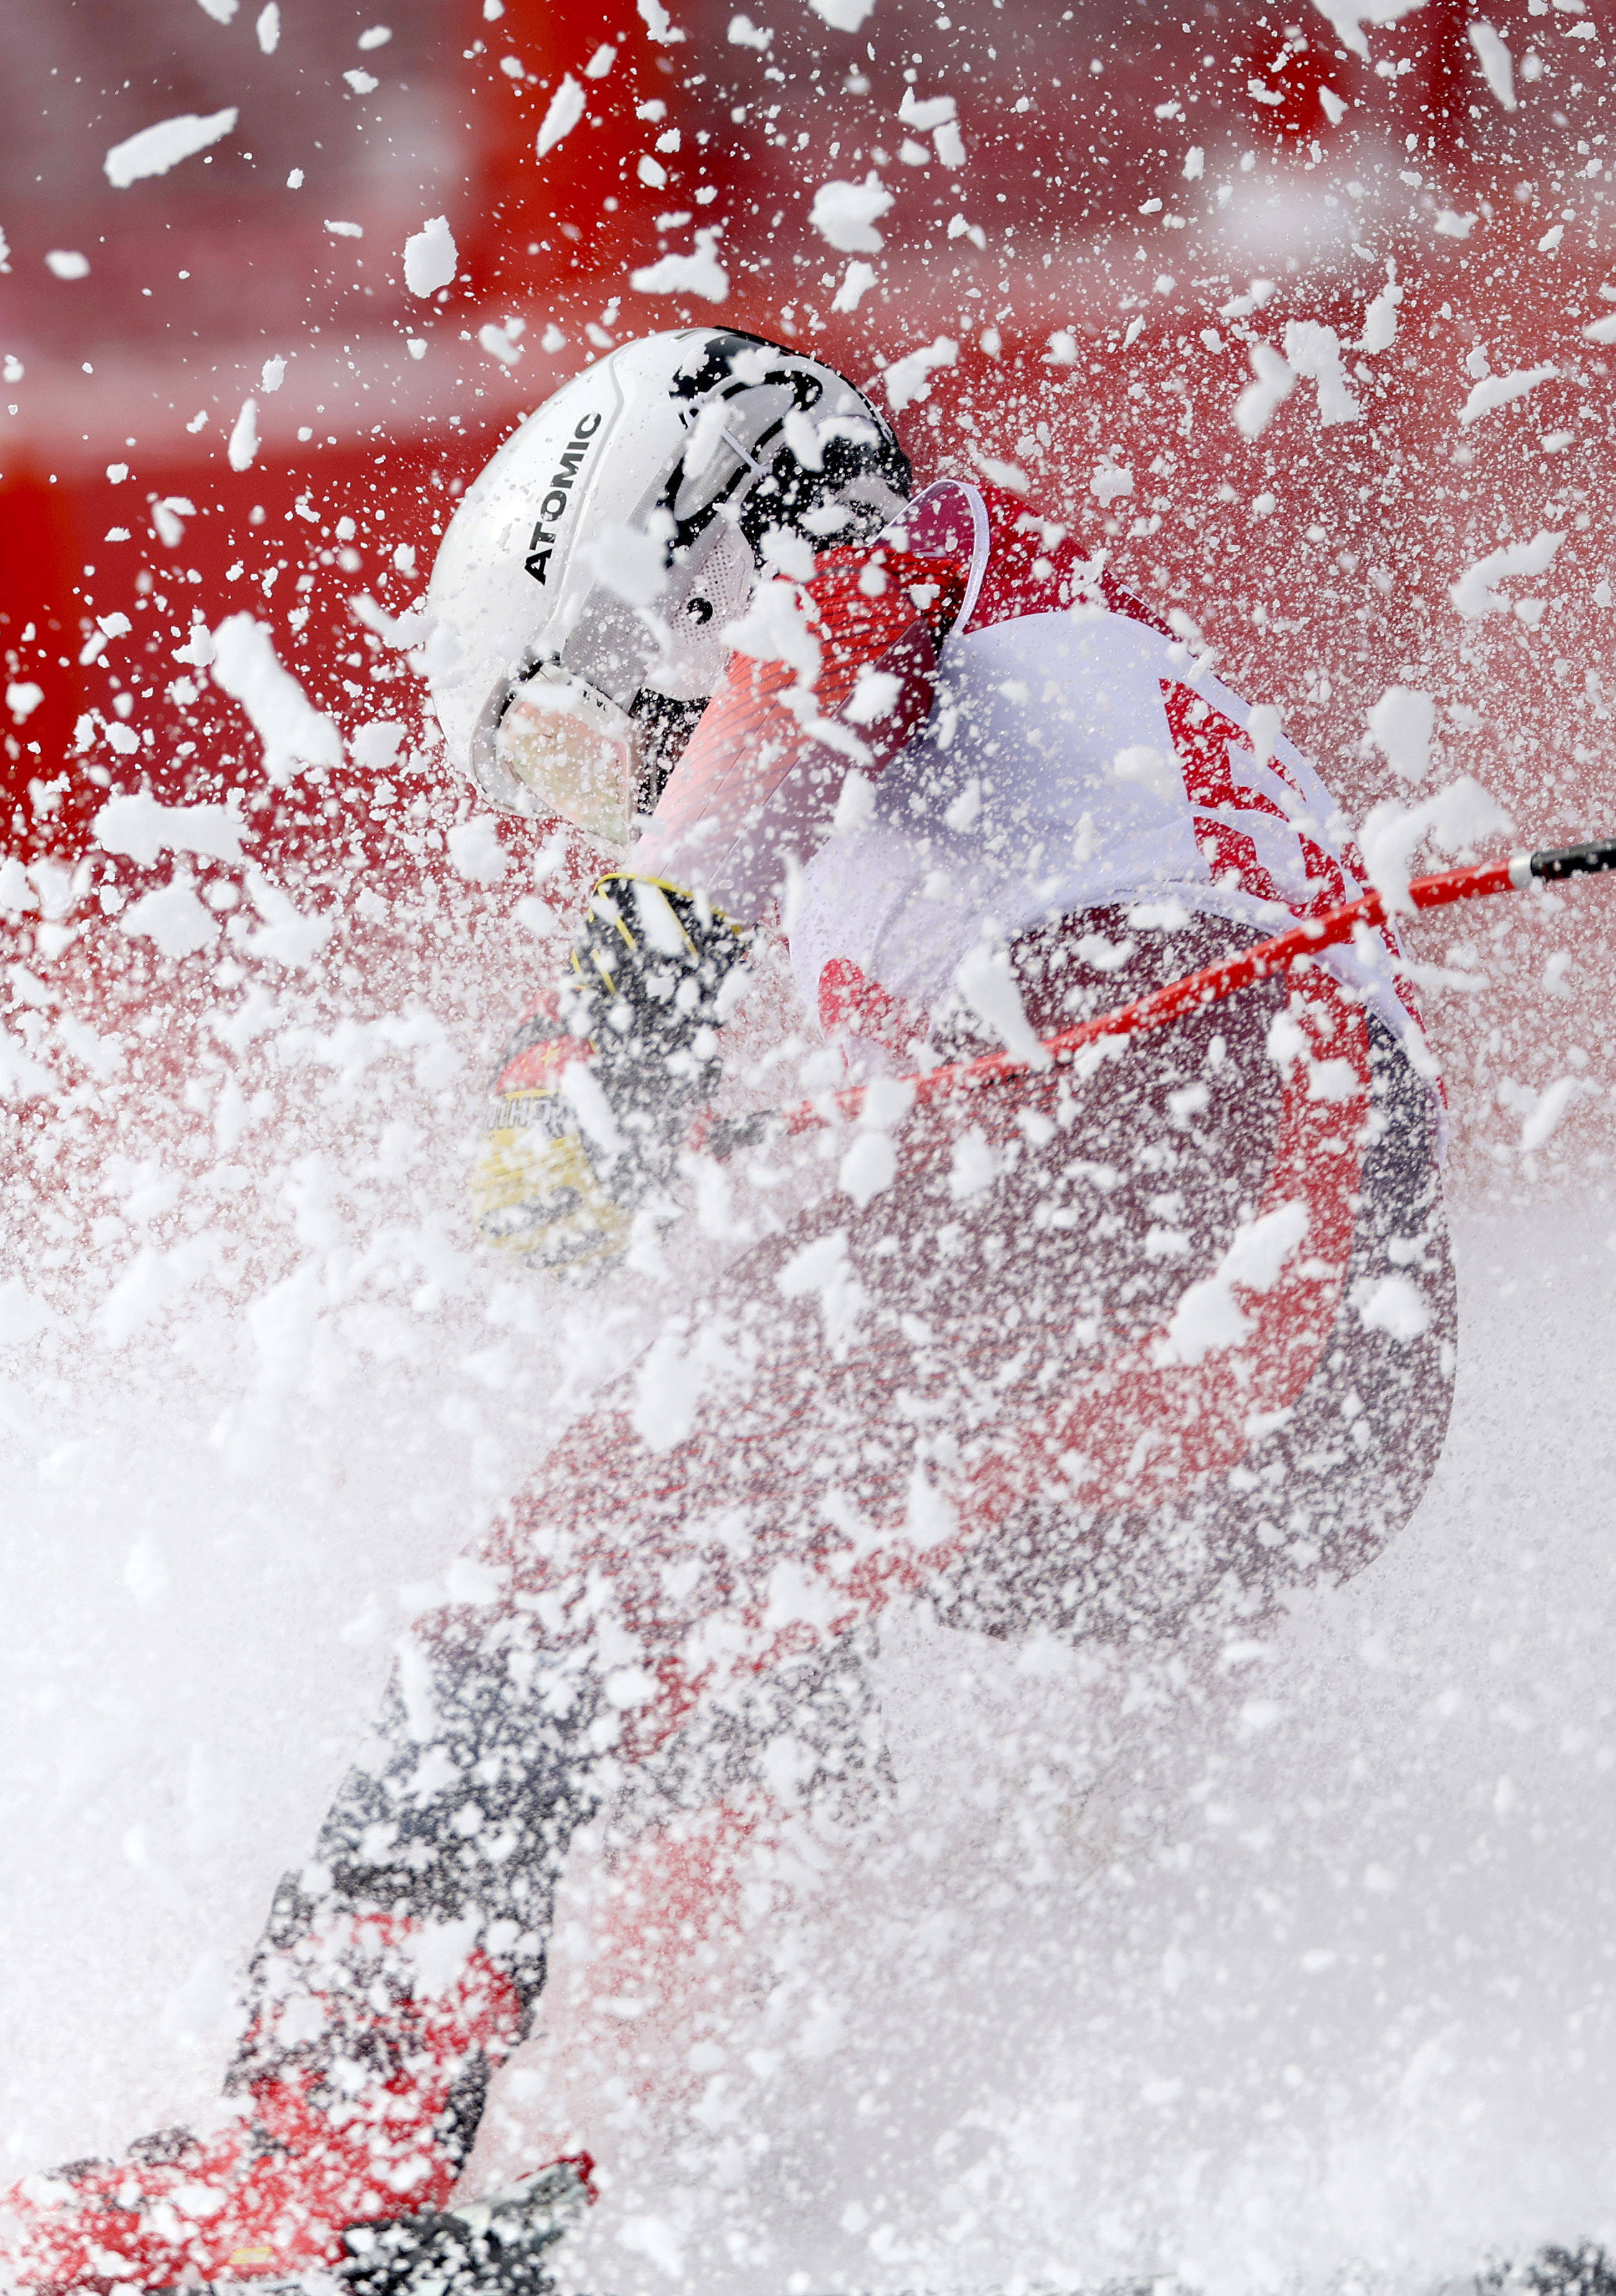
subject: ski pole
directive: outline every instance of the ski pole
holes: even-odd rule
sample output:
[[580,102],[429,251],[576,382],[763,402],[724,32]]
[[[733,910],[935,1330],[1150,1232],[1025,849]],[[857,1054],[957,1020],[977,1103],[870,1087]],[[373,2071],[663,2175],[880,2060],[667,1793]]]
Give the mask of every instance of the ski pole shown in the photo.
[[[1382,894],[1373,890],[1321,917],[1310,919],[1268,940],[1158,988],[1121,1007],[1042,1040],[1043,1062],[1005,1050],[911,1076],[915,1107],[1067,1062],[1089,1044],[1160,1028],[1287,969],[1295,960],[1349,939],[1360,926],[1372,931],[1387,921]],[[1616,837],[1561,849],[1516,854],[1503,861],[1434,874],[1411,882],[1407,891],[1414,908],[1425,909],[1616,868]],[[856,1085],[781,1111],[789,1133],[798,1134],[860,1115],[868,1086]]]

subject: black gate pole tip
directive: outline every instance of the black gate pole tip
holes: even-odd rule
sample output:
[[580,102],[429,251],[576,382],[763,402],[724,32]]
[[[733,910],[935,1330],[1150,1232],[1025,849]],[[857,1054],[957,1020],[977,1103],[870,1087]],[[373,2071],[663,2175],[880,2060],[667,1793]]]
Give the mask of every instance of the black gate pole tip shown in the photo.
[[1533,881],[1545,882],[1562,880],[1582,873],[1599,873],[1616,868],[1616,837],[1568,847],[1513,856],[1509,863],[1509,883],[1517,890],[1525,890]]

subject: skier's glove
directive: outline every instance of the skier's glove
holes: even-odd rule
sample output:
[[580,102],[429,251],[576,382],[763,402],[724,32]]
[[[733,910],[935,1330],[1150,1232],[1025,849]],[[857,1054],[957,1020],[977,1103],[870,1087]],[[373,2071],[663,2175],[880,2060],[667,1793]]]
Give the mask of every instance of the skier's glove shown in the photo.
[[693,1115],[712,1097],[721,1069],[717,1034],[742,988],[747,937],[714,914],[705,903],[674,887],[614,872],[599,881],[572,953],[570,977],[524,1021],[497,1073],[472,1185],[479,1227],[489,1242],[547,1266],[605,1261],[623,1250],[638,1207],[671,1177]]

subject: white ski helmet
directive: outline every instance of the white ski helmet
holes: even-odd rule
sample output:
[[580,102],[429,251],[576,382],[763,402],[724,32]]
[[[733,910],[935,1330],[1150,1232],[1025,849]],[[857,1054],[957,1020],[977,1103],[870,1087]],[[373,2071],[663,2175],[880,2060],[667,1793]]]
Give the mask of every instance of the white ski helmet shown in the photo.
[[909,464],[889,425],[863,395],[832,369],[800,353],[735,331],[699,328],[660,333],[623,345],[555,391],[503,445],[458,504],[434,562],[426,603],[433,627],[426,654],[434,708],[451,751],[495,807],[532,816],[561,814],[607,845],[625,850],[725,668],[724,627],[744,611],[761,558],[782,529],[818,545],[874,534],[898,511],[910,491]]

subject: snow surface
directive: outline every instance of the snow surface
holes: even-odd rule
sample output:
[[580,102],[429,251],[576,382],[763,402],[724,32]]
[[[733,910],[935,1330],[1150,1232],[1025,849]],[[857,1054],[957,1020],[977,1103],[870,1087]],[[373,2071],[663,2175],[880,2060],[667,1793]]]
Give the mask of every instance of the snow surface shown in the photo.
[[[1264,1645],[1233,1645],[1212,1678],[1179,1680],[1147,1651],[1099,1656],[950,1634],[903,1610],[885,1626],[878,1670],[896,1787],[870,1830],[841,1838],[786,1828],[743,1860],[744,1898],[699,1953],[646,1968],[620,1906],[629,1880],[584,1845],[569,1873],[542,2027],[496,2090],[472,2174],[496,2182],[554,2139],[588,2139],[611,2198],[563,2252],[570,2287],[728,2291],[997,2286],[1016,2275],[1062,2287],[1166,2273],[1232,2296],[1263,2287],[1429,2285],[1481,2246],[1513,2252],[1565,2224],[1609,2232],[1615,1841],[1605,1821],[1616,1752],[1613,1561],[1589,1464],[1604,1456],[1612,1349],[1610,1212],[1571,1196],[1532,1214],[1466,1213],[1457,1229],[1465,1333],[1453,1434],[1427,1502],[1386,1556],[1341,1592],[1305,1601]],[[354,1270],[346,1211],[359,1166],[313,1152],[302,1260],[242,1315],[206,1293],[209,1241],[134,1261],[117,1297],[29,1338],[42,1312],[14,1282],[2,1294],[4,1458],[14,1531],[0,1561],[0,1711],[13,1759],[0,1786],[11,1871],[0,1939],[30,1984],[10,1994],[2,2124],[15,2168],[103,2146],[213,2104],[236,1965],[283,1864],[305,1844],[380,1689],[391,1636],[515,1468],[566,1415],[587,1317],[523,1318],[502,1275],[451,1245],[431,1188],[400,1189]],[[431,1318],[377,1292],[384,1259],[401,1254],[442,1297]],[[301,1166],[293,1137],[253,1183],[267,1212]],[[442,1121],[394,1058],[397,1124]],[[150,1167],[123,1180],[137,1223],[174,1181]]]

